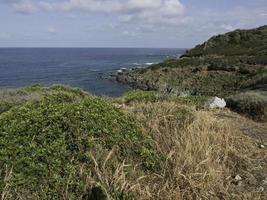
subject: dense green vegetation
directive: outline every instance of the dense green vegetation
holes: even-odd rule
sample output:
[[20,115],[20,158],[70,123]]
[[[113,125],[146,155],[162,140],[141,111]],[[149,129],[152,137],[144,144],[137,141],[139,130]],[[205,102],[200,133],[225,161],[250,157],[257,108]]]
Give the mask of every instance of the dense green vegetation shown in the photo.
[[[19,195],[29,195],[28,198],[55,199],[61,199],[64,192],[71,199],[76,199],[82,195],[86,195],[86,187],[89,187],[86,178],[91,172],[90,167],[93,167],[93,162],[92,155],[97,156],[104,152],[107,152],[112,150],[116,151],[116,155],[113,167],[116,167],[115,161],[120,162],[125,161],[133,166],[137,163],[141,163],[143,170],[155,171],[160,170],[161,162],[163,158],[156,150],[152,141],[149,137],[142,134],[139,123],[133,116],[123,113],[115,107],[111,101],[91,96],[84,93],[80,90],[70,88],[62,86],[53,86],[50,88],[43,88],[39,86],[32,86],[15,93],[27,92],[24,94],[34,93],[38,92],[40,95],[39,99],[29,100],[25,103],[15,104],[11,101],[5,100],[6,104],[0,117],[0,190],[3,191],[7,183],[5,181],[6,169],[12,170],[12,177],[10,181],[13,184],[11,192],[12,198],[19,198]],[[87,170],[80,174],[81,166],[86,166]]]
[[164,96],[159,93],[155,91],[148,91],[136,90],[132,90],[123,95],[123,100],[124,98],[125,103],[136,102],[155,102],[161,99],[164,99]]
[[210,39],[206,42],[201,45],[196,46],[195,48],[187,52],[184,56],[187,57],[196,57],[208,55],[213,55],[236,56],[262,56],[266,62],[267,48],[267,26],[264,26],[256,29],[246,30],[238,30],[221,35],[215,36]]
[[137,90],[133,90],[124,94],[122,98],[123,98],[123,102],[127,104],[130,103],[138,103],[142,102],[144,103],[151,102],[155,102],[170,101],[177,102],[190,106],[199,106],[203,104],[208,98],[209,97],[203,96],[191,96],[191,95],[183,97],[178,97],[171,95],[165,95],[161,93],[154,91],[147,91]]

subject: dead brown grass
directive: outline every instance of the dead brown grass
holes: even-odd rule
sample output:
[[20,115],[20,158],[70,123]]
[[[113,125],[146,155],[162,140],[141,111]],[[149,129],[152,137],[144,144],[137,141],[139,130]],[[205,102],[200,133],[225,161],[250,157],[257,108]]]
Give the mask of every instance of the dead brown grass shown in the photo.
[[[256,166],[253,159],[256,155],[260,158],[263,158],[264,153],[255,146],[255,141],[239,132],[230,121],[222,118],[216,118],[211,111],[197,111],[193,109],[176,103],[166,102],[157,102],[159,103],[135,104],[123,108],[129,112],[133,112],[139,119],[143,121],[143,128],[144,132],[150,134],[152,138],[156,141],[158,148],[166,157],[166,163],[164,168],[160,174],[154,174],[150,175],[140,183],[143,189],[137,193],[141,194],[141,199],[242,199],[263,199],[267,193],[257,191],[256,185],[250,185],[245,183],[249,176],[255,179],[252,168]],[[240,175],[243,179],[241,182],[234,179],[236,175]]]

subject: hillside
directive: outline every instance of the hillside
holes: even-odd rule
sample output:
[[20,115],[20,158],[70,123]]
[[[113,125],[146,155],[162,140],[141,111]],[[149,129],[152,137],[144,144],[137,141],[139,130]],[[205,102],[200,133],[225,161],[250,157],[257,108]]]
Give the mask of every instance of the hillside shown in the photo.
[[246,30],[238,30],[221,35],[215,36],[210,39],[206,42],[201,45],[197,46],[191,50],[185,53],[184,57],[194,57],[210,55],[234,56],[267,56],[267,26],[263,26],[256,29]]
[[84,199],[88,200],[99,199],[116,199],[120,200],[149,199],[179,200],[184,199],[266,199],[267,183],[266,132],[267,124],[252,121],[228,110],[214,110],[200,109],[199,106],[208,98],[199,96],[178,97],[168,96],[155,92],[132,91],[119,98],[102,98],[93,96],[81,90],[60,85],[45,87],[35,85],[24,88],[0,90],[0,195],[2,200],[23,199]]
[[145,90],[158,90],[162,92],[178,95],[182,93],[187,93],[197,95],[219,96],[224,97],[243,91],[254,90],[267,90],[267,25],[259,28],[250,30],[238,30],[222,35],[215,36],[203,44],[197,46],[191,50],[187,51],[181,58],[177,59],[167,60],[161,63],[153,65],[147,68],[135,70],[121,74],[116,77],[118,81],[132,85],[133,87]]

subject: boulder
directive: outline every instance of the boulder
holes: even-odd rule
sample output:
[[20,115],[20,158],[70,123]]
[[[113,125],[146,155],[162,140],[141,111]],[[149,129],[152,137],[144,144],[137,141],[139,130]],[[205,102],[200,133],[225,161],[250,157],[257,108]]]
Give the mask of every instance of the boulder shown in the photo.
[[226,106],[226,101],[224,99],[217,97],[213,97],[209,99],[205,102],[205,107],[213,109],[216,108],[225,108]]

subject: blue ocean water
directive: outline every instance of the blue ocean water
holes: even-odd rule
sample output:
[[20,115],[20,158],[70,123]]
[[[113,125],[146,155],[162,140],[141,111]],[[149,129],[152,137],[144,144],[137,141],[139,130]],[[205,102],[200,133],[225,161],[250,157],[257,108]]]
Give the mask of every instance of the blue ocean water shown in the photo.
[[168,58],[177,56],[183,53],[185,49],[149,49],[127,48],[0,48],[0,88],[6,87],[10,88],[17,87],[21,87],[32,84],[39,83],[44,85],[57,84],[65,84],[76,87],[79,87],[95,95],[116,96],[120,95],[130,88],[127,86],[104,78],[102,77],[121,68],[131,68],[145,65],[147,63],[156,63]]

